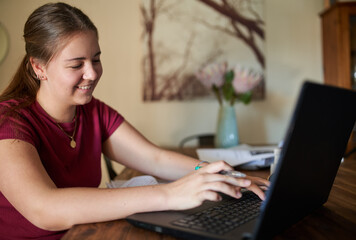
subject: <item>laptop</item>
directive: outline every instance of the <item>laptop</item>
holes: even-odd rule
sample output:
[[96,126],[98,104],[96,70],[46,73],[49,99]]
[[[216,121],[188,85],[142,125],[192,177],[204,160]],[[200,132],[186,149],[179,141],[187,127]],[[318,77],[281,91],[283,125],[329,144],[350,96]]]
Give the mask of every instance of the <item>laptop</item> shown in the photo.
[[[206,201],[199,207],[183,211],[168,211],[140,213],[127,217],[127,221],[136,226],[186,239],[269,239],[291,226],[313,211],[322,206],[327,200],[340,164],[342,160],[348,141],[356,120],[356,92],[344,89],[306,81],[301,88],[299,96],[284,139],[284,143],[279,160],[271,180],[271,185],[267,191],[265,201],[256,200],[256,196],[247,190],[239,200],[225,196],[221,202],[214,202]],[[253,196],[256,211],[248,210],[247,213],[256,212],[254,217],[243,217],[243,221],[234,229],[222,227],[226,224],[234,225],[235,219],[223,217],[215,212],[211,217],[201,220],[194,216],[204,215],[201,211],[208,211],[209,208],[218,209],[220,204],[228,202],[228,206],[233,206],[244,200],[243,206],[250,206],[248,196]],[[230,215],[243,215],[243,209],[232,209],[222,210]],[[192,226],[188,224],[189,219],[195,219]],[[210,223],[205,226],[205,222],[210,219]]]

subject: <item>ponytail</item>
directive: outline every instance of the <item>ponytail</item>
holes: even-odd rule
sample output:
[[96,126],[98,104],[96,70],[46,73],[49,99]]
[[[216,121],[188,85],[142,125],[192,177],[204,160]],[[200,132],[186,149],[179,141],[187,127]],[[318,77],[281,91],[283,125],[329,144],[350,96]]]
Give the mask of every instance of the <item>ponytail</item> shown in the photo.
[[5,90],[1,93],[0,98],[0,102],[12,99],[18,99],[25,100],[21,104],[27,106],[34,102],[36,97],[37,92],[39,88],[39,80],[35,76],[33,69],[29,62],[27,54],[23,59],[16,72],[12,80]]

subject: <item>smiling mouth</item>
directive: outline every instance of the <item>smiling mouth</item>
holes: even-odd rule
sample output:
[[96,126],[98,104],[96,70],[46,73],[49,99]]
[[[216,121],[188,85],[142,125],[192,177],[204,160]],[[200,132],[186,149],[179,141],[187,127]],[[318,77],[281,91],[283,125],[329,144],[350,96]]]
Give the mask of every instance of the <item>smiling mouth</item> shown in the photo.
[[85,90],[91,89],[93,87],[90,85],[86,85],[88,86],[78,86],[77,88]]

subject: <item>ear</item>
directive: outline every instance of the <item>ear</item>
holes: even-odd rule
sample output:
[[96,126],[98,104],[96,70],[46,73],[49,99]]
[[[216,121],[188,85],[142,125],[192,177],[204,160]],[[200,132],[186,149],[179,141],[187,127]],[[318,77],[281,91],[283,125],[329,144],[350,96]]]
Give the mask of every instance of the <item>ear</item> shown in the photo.
[[42,62],[42,61],[36,58],[32,57],[30,57],[29,61],[39,81],[40,80],[46,80],[47,78],[45,68],[45,66]]

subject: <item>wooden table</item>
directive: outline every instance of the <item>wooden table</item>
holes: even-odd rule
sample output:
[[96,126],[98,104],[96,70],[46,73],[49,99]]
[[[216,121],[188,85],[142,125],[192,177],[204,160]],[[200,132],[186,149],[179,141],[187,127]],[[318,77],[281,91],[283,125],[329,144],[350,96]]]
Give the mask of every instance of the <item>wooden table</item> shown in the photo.
[[[340,240],[347,239],[355,239],[356,233],[356,153],[355,153],[343,161],[340,167],[327,203],[322,207],[306,217],[302,220],[274,238],[275,239],[336,239]],[[117,220],[108,222],[78,225],[71,228],[62,239],[65,240],[89,239],[87,240],[103,239],[110,240],[110,239],[133,240],[137,239],[156,240],[173,240],[178,238],[176,238],[135,227],[130,224],[125,220]],[[128,179],[138,174],[138,173],[130,169],[125,169],[119,176],[120,179]],[[247,174],[264,177],[268,176],[270,170],[251,171],[245,171]],[[196,154],[192,150],[188,150],[187,155],[192,155]]]

